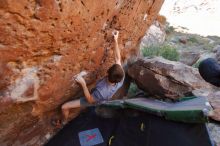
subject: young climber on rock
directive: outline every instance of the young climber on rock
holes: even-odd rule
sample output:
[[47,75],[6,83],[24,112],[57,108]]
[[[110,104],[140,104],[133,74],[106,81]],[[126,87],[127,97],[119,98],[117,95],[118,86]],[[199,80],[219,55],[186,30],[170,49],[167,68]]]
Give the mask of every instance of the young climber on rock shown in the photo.
[[220,87],[220,64],[218,64],[218,62],[214,59],[212,58],[208,58],[204,60],[200,63],[199,68],[199,72],[201,76],[202,76],[204,80],[218,87]]
[[71,101],[67,102],[66,103],[62,105],[62,111],[64,118],[65,121],[67,121],[69,116],[70,109],[82,107],[87,107],[87,106],[111,99],[111,98],[122,85],[123,83],[125,74],[123,68],[121,64],[121,57],[120,50],[118,44],[118,38],[119,32],[114,30],[113,34],[115,42],[115,47],[114,51],[115,59],[115,64],[114,64],[109,68],[107,72],[107,76],[100,80],[92,91],[91,94],[87,87],[86,83],[82,75],[79,75],[75,77],[76,82],[80,84],[83,90],[84,94],[85,97]]

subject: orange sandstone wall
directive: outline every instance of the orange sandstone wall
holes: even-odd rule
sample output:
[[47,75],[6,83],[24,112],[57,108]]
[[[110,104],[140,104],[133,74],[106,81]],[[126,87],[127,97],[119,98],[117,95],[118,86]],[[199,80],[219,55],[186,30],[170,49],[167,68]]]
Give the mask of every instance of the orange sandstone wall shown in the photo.
[[[115,28],[120,31],[119,41],[124,63],[131,56],[137,54],[139,42],[149,27],[157,17],[159,11],[163,3],[163,0],[1,0],[0,5],[0,145],[26,145],[31,146],[42,145],[55,131],[50,125],[50,120],[53,115],[56,115],[60,105],[71,98],[79,96],[80,87],[70,78],[85,69],[88,73],[86,80],[91,87],[96,80],[105,75],[106,70],[113,62],[113,50],[114,45],[111,33]],[[38,100],[21,104],[16,101],[21,98],[35,98]]]

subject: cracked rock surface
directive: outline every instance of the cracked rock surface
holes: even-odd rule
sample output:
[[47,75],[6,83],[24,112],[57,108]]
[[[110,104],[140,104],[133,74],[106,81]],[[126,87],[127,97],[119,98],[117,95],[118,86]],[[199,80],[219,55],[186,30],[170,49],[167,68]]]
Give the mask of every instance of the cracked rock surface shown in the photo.
[[128,71],[128,75],[133,79],[134,79],[139,88],[142,89],[148,93],[157,97],[162,98],[166,98],[175,99],[186,96],[191,92],[196,89],[206,88],[211,90],[212,86],[210,84],[206,83],[198,73],[198,69],[191,67],[179,62],[170,61],[165,59],[161,57],[155,57],[153,58],[143,58],[138,60],[129,67]]

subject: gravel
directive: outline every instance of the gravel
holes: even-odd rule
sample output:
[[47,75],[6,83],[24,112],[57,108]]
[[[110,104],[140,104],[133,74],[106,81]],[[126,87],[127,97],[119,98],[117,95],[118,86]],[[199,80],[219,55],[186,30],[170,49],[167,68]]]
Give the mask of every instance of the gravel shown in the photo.
[[210,135],[216,146],[220,146],[220,125],[218,124],[208,123],[210,124],[206,124],[208,125],[208,130],[209,128]]

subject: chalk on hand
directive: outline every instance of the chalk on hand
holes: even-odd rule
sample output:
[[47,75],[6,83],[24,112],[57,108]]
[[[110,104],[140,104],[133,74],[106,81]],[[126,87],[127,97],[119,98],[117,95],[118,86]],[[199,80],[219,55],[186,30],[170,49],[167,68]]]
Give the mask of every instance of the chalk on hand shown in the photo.
[[120,32],[116,30],[113,30],[112,33],[113,36],[118,34]]
[[88,74],[86,71],[81,71],[79,74],[75,75],[72,79],[74,80],[78,77],[81,76],[82,77]]

